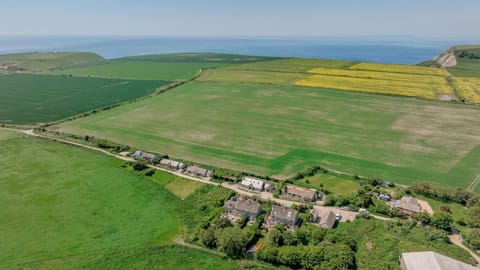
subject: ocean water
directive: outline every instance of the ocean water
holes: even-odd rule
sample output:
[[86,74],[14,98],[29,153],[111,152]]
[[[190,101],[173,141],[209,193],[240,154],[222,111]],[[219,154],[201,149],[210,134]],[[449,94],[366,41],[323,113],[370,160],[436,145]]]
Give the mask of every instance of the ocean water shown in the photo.
[[340,38],[336,37],[312,38],[211,38],[179,37],[32,37],[0,37],[0,54],[37,51],[85,51],[97,53],[107,58],[114,58],[126,56],[162,53],[185,52],[207,52],[230,53],[263,56],[320,58],[385,63],[414,64],[430,59],[439,54],[453,45],[462,44],[480,43],[480,40],[456,39],[424,39],[416,37],[354,37]]

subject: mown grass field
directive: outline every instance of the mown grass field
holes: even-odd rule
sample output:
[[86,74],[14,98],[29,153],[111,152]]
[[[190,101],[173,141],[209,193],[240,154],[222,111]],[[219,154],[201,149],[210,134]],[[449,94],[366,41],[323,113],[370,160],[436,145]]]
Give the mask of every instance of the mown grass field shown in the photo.
[[379,177],[386,180],[407,184],[417,181],[431,181],[465,188],[480,171],[479,166],[469,166],[480,162],[480,152],[474,149],[480,144],[480,130],[479,107],[411,99],[407,101],[401,98],[321,89],[262,84],[194,82],[153,98],[117,108],[85,118],[59,125],[61,131],[83,135],[91,135],[196,162],[266,175],[292,175],[308,167],[320,165],[329,168],[369,177]]
[[165,81],[147,81],[74,77],[25,74],[0,75],[0,123],[15,124],[28,124],[55,121],[84,112],[144,96],[154,92],[157,88],[169,83]]
[[313,189],[321,190],[322,187],[331,193],[335,195],[347,196],[351,196],[355,194],[359,189],[359,182],[347,177],[330,174],[325,174],[321,173],[310,177],[296,181],[295,180],[295,184],[308,188],[315,188]]
[[[231,261],[210,253],[174,245],[173,239],[181,235],[185,227],[190,228],[205,216],[200,207],[206,211],[213,211],[216,200],[228,194],[227,190],[211,186],[200,186],[185,200],[181,200],[162,186],[176,180],[174,176],[158,172],[151,178],[140,176],[122,167],[122,162],[113,158],[82,149],[15,134],[8,131],[0,130],[0,147],[2,151],[0,158],[0,219],[0,230],[2,237],[0,248],[0,269],[109,269],[116,268],[137,269],[142,268],[171,269],[175,267],[179,269],[241,269],[242,261]],[[199,200],[204,197],[211,198]]]
[[[17,66],[27,72],[42,72],[40,73],[48,72],[57,67],[61,66],[95,62],[103,59],[104,58],[94,53],[74,52],[38,52],[36,53],[24,53],[16,54],[0,55],[0,66],[3,64],[17,64]],[[0,73],[2,73],[1,68]]]

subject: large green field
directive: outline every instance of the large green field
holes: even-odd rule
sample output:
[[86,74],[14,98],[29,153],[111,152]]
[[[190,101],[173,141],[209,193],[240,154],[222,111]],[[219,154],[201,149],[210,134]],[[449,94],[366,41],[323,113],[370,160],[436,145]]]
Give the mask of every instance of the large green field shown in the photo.
[[[121,167],[122,162],[113,158],[82,149],[18,135],[12,132],[0,130],[0,147],[2,151],[0,162],[0,232],[2,239],[0,246],[0,269],[7,269],[143,269],[147,268],[168,269],[240,269],[244,262],[226,260],[216,254],[174,245],[173,239],[181,235],[185,228],[193,228],[205,215],[199,209],[202,205],[208,214],[216,200],[229,192],[213,186],[195,186],[194,193],[183,201],[165,189],[164,185],[177,181],[174,176],[157,172],[150,178],[139,176],[133,172]],[[255,270],[259,265],[252,263]]]
[[457,64],[453,67],[448,68],[449,72],[456,76],[465,77],[471,77],[480,78],[480,46],[478,45],[476,46],[461,46],[453,47],[452,50],[453,50],[457,60]]
[[266,175],[291,175],[310,166],[321,165],[328,168],[369,177],[378,177],[400,183],[408,184],[417,181],[427,181],[443,183],[459,187],[466,187],[480,171],[480,153],[477,146],[480,142],[480,130],[479,107],[463,105],[321,89],[261,84],[194,82],[150,99],[120,107],[85,118],[61,124],[58,128],[68,133],[97,136],[136,147],[206,164]]
[[74,77],[24,74],[0,75],[0,123],[19,124],[26,124],[55,121],[87,111],[99,108],[148,95],[169,82],[163,81],[145,81],[118,79],[84,78]]
[[135,79],[148,80],[158,80],[179,81],[189,79],[198,74],[201,69],[217,67],[233,64],[248,63],[271,59],[275,58],[245,56],[225,54],[201,53],[181,53],[176,54],[168,54],[135,56],[110,60],[106,60],[93,63],[67,66],[54,70],[54,74],[71,74],[77,76],[86,76],[110,78]]

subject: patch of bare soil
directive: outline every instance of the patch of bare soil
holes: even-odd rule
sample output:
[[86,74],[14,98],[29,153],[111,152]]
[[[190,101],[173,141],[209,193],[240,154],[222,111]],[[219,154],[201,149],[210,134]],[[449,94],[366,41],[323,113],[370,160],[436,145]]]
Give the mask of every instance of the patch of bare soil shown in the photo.
[[417,199],[417,201],[423,211],[427,212],[429,215],[433,215],[434,211],[433,210],[428,202],[423,200]]
[[373,249],[373,243],[371,241],[367,241],[365,245],[367,250],[370,251]]

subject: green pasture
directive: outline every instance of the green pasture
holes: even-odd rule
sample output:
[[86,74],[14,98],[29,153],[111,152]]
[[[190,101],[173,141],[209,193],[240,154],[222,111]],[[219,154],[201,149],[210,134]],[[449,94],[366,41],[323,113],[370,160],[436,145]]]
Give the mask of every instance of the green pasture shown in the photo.
[[480,130],[479,107],[355,93],[301,87],[247,84],[194,82],[150,99],[112,109],[89,117],[62,124],[58,127],[65,132],[98,137],[200,163],[265,175],[292,175],[308,167],[321,165],[328,168],[368,177],[378,177],[386,180],[407,184],[417,181],[431,181],[465,188],[480,171],[479,167],[467,165],[480,162],[480,152],[475,150],[480,143]]
[[204,210],[211,212],[218,207],[216,201],[229,195],[229,191],[213,186],[198,187],[185,200],[181,200],[164,188],[164,184],[177,181],[174,176],[157,171],[151,179],[121,167],[122,161],[94,152],[0,130],[0,147],[2,151],[0,158],[0,219],[0,230],[2,237],[0,248],[0,269],[93,269],[136,268],[156,266],[161,269],[170,269],[174,265],[180,268],[207,269],[223,268],[230,269],[240,269],[243,262],[233,262],[211,253],[173,245],[173,240],[182,235],[185,227],[194,228],[205,216]]
[[359,181],[354,180],[350,177],[333,175],[334,174],[326,174],[321,173],[296,181],[295,180],[295,184],[308,188],[313,188],[317,190],[321,190],[322,188],[335,195],[350,196],[356,194],[359,189]]
[[92,110],[141,97],[153,93],[157,88],[169,83],[165,81],[147,81],[112,79],[87,78],[25,74],[0,75],[0,123],[17,124],[27,124],[53,121],[58,120]]

